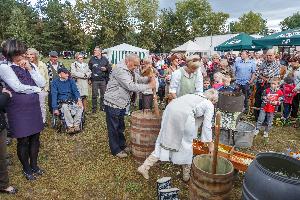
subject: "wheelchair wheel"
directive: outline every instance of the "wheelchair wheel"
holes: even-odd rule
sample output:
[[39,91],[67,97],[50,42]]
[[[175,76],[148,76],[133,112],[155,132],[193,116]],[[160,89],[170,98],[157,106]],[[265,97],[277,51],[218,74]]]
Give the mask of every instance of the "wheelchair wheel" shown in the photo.
[[58,116],[57,116],[53,114],[52,117],[51,122],[51,126],[52,128],[56,128],[57,126],[58,120]]
[[85,113],[83,112],[81,117],[80,128],[82,130],[83,130],[85,121]]

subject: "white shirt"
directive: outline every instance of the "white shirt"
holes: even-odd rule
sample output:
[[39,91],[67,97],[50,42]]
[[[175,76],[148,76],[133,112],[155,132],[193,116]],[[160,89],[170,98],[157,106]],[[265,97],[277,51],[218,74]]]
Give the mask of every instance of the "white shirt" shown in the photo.
[[13,70],[10,66],[12,64],[8,63],[2,63],[0,66],[0,78],[11,88],[16,92],[21,93],[29,94],[33,93],[37,93],[41,92],[41,88],[44,87],[46,82],[42,76],[37,71],[33,69],[29,72],[32,78],[37,85],[38,86],[35,86],[25,85],[21,83]]
[[[166,108],[163,114],[163,117],[160,132],[156,141],[155,149],[151,154],[162,161],[170,161],[176,164],[182,165],[183,164],[191,164],[193,156],[193,148],[192,146],[194,138],[197,138],[197,131],[202,123],[201,140],[203,142],[212,142],[212,121],[214,114],[214,106],[209,100],[205,99],[199,100],[199,103],[195,104],[195,98],[198,102],[199,97],[194,97],[197,95],[187,94],[172,101],[179,101],[182,106],[176,105],[175,110]],[[181,141],[181,146],[178,151],[171,151],[161,147],[161,143],[165,133],[171,129],[174,125],[174,123],[183,125],[183,137]],[[180,112],[182,116],[186,116],[183,111],[188,114],[186,119],[184,123],[180,118],[174,122],[169,120],[174,114]]]
[[[176,93],[177,97],[179,95],[180,89],[181,76],[182,76],[180,68],[173,72],[171,76],[171,80],[170,84],[169,93]],[[200,69],[199,68],[196,72],[190,75],[184,70],[184,76],[188,77],[192,76],[196,76],[195,89],[195,94],[199,93],[203,93],[203,77]]]

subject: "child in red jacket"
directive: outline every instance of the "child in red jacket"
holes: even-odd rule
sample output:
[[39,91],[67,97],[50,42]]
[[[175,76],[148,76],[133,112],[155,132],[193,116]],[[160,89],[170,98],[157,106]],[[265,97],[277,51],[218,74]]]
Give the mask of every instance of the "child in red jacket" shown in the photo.
[[296,87],[296,86],[292,77],[286,76],[288,77],[284,78],[284,82],[282,86],[283,96],[284,97],[283,102],[283,108],[284,106],[283,115],[283,119],[286,120],[287,120],[291,112],[292,102],[294,97],[297,93],[292,90]]
[[269,132],[272,127],[272,123],[275,111],[277,106],[280,105],[280,101],[282,100],[283,93],[279,88],[280,79],[278,78],[273,78],[270,82],[271,86],[264,91],[262,97],[263,103],[262,103],[260,112],[256,126],[256,127],[255,135],[257,135],[262,127],[263,123],[266,118],[267,123],[267,127],[265,128],[264,135],[263,135],[267,142],[268,138]]

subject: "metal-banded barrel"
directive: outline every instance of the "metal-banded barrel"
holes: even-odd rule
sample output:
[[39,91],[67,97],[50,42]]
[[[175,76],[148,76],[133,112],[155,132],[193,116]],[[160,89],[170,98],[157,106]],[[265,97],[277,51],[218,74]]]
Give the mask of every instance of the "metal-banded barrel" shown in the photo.
[[233,186],[234,168],[230,161],[222,157],[218,157],[217,164],[218,162],[216,174],[211,174],[212,168],[212,156],[203,154],[204,155],[199,155],[194,158],[192,165],[190,182],[189,193],[190,200],[225,200],[230,199],[230,192]]
[[142,163],[143,163],[146,158],[151,154],[155,147],[155,143],[160,130],[161,122],[161,116],[156,116],[153,112],[149,110],[144,110],[146,111],[136,111],[132,113],[131,118],[131,124],[130,135],[132,152],[133,156],[137,163],[141,164]]

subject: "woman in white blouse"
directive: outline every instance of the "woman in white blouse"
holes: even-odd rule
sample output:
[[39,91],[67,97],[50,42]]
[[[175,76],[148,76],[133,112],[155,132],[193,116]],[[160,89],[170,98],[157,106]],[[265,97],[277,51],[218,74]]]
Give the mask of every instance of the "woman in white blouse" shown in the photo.
[[212,119],[214,115],[214,105],[218,100],[218,92],[214,89],[209,89],[203,94],[188,94],[173,100],[166,108],[163,114],[160,132],[156,141],[155,149],[151,154],[138,169],[138,172],[144,176],[147,180],[149,177],[148,172],[151,166],[153,166],[158,160],[165,161],[170,161],[174,164],[182,165],[183,169],[183,180],[188,182],[190,175],[190,168],[192,161],[193,153],[192,142],[193,144],[193,139],[197,137],[197,131],[202,123],[201,141],[208,144],[210,154],[213,150],[212,133]]
[[76,61],[71,65],[71,75],[75,78],[78,89],[83,102],[84,110],[87,110],[87,101],[89,84],[88,83],[88,79],[90,78],[91,74],[91,72],[87,63],[84,63],[83,60],[84,56],[80,53],[76,53],[75,56]]
[[46,122],[46,106],[45,101],[49,91],[49,79],[47,67],[45,63],[40,60],[39,59],[39,53],[36,49],[32,48],[28,48],[26,53],[30,63],[34,65],[35,69],[40,73],[45,80],[46,81],[46,85],[45,86],[39,94],[39,98],[41,109],[43,120],[44,125]]
[[189,57],[186,59],[187,66],[182,67],[173,72],[170,85],[169,92],[172,95],[173,99],[184,95],[187,94],[199,93],[203,93],[203,77],[200,69],[201,65],[200,58],[198,55],[194,55]]

